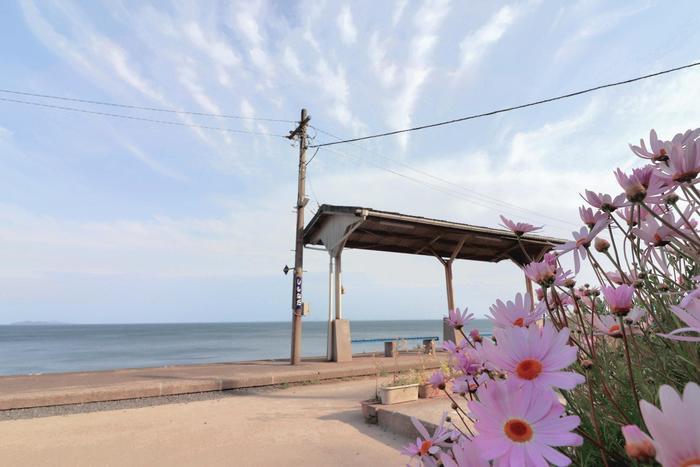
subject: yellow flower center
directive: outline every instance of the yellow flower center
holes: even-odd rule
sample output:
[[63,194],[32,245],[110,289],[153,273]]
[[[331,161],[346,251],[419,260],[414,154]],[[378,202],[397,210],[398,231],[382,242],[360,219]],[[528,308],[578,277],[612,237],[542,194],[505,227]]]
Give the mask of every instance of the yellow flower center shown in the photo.
[[527,380],[532,380],[539,376],[542,371],[543,367],[541,362],[537,360],[533,359],[526,359],[517,364],[516,371],[517,375],[521,378]]
[[515,442],[522,443],[532,440],[533,435],[533,430],[529,423],[525,420],[513,418],[507,421],[504,426],[504,432],[509,439]]
[[618,324],[614,324],[616,325],[613,325],[609,328],[608,333],[612,335],[621,333],[620,332],[620,327]]
[[516,319],[513,323],[514,326],[523,327],[524,325],[524,318],[520,317],[521,318]]
[[432,441],[430,440],[425,440],[421,445],[419,452],[421,456],[425,456],[429,454],[429,450],[432,446]]

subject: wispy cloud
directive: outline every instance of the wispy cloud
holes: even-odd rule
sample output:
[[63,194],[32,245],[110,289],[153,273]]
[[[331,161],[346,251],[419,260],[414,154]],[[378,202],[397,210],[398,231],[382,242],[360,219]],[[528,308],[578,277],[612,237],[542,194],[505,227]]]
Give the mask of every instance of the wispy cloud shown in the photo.
[[555,60],[563,60],[572,57],[582,49],[595,37],[603,34],[612,30],[620,23],[633,16],[651,7],[651,3],[647,1],[628,7],[623,7],[605,11],[599,14],[592,13],[586,14],[580,14],[580,10],[591,5],[583,5],[577,4],[571,7],[571,13],[577,15],[572,19],[580,21],[574,34],[569,36],[561,45],[555,53]]
[[357,38],[357,31],[354,24],[351,10],[348,4],[342,6],[337,19],[337,23],[341,36],[343,42],[349,45],[353,44]]
[[387,58],[387,47],[386,42],[380,42],[379,35],[376,31],[370,36],[370,42],[368,46],[368,52],[370,63],[374,72],[384,86],[392,85],[396,81],[397,66]]
[[505,5],[497,10],[495,14],[489,18],[487,22],[475,31],[466,35],[461,41],[459,46],[461,54],[459,68],[454,73],[455,78],[459,78],[463,73],[477,65],[482,58],[486,56],[492,46],[500,40],[507,31],[514,23],[519,13],[518,8],[510,5]]
[[131,155],[158,174],[171,179],[179,181],[188,181],[188,178],[177,171],[164,165],[131,143],[124,143],[124,146]]
[[[422,90],[431,71],[431,54],[437,42],[441,25],[449,10],[449,0],[426,0],[416,12],[413,19],[415,34],[410,42],[410,56],[407,63],[402,67],[401,74],[403,78],[403,82],[390,110],[389,121],[390,127],[399,128],[410,126],[414,109]],[[405,149],[408,143],[408,134],[399,135],[398,140],[401,147]]]

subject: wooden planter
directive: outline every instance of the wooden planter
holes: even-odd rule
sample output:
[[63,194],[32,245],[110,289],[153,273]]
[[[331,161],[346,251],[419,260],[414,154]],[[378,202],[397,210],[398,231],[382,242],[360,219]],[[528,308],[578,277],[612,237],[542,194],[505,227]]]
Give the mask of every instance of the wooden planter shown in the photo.
[[380,388],[380,397],[382,405],[388,405],[403,402],[414,401],[418,399],[418,393],[419,383],[406,385]]

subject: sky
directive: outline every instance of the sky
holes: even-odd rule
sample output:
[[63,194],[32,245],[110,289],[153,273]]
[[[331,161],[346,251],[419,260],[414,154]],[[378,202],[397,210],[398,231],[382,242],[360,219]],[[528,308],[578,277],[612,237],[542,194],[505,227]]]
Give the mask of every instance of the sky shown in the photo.
[[[239,116],[247,119],[219,118],[108,107],[0,93],[5,98],[195,125],[241,130],[264,135],[151,123],[0,101],[0,323],[29,320],[92,323],[234,321],[282,321],[291,320],[291,278],[281,271],[293,262],[298,149],[285,137],[304,106],[311,116],[310,136],[318,143],[434,122],[505,107],[650,73],[700,60],[699,4],[691,0],[674,2],[536,1],[510,2],[437,0],[181,2],[108,1],[83,2],[27,0],[0,4],[0,89],[150,107]],[[693,69],[554,103],[439,128],[319,150],[308,168],[308,220],[320,203],[354,205],[495,227],[501,215],[543,226],[543,234],[565,238],[580,227],[577,210],[583,189],[618,193],[612,170],[640,164],[626,144],[646,138],[652,127],[668,138],[677,132],[700,126],[700,69]],[[444,313],[446,305],[443,267],[431,257],[347,250],[343,256],[344,316],[351,319],[435,319]],[[509,299],[524,288],[523,274],[511,263],[488,264],[460,261],[455,266],[456,302],[482,317],[497,298]],[[305,300],[312,306],[308,320],[326,319],[328,257],[323,251],[305,251]]]

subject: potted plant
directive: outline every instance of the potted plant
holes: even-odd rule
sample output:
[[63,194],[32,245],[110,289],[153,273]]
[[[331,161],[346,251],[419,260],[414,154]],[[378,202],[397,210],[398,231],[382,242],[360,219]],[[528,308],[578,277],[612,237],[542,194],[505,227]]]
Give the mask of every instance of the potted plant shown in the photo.
[[403,402],[418,400],[419,376],[413,371],[403,375],[399,375],[395,373],[392,380],[382,385],[379,389],[379,395],[382,405],[388,405]]

